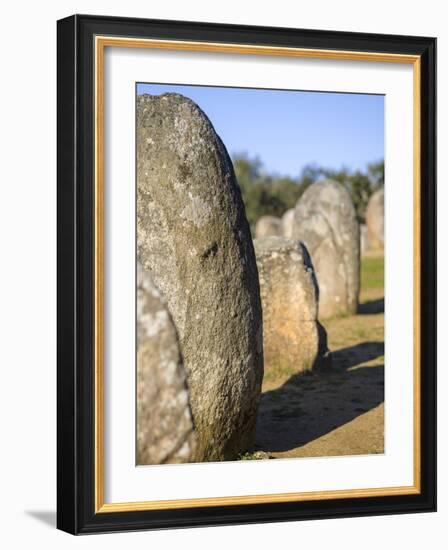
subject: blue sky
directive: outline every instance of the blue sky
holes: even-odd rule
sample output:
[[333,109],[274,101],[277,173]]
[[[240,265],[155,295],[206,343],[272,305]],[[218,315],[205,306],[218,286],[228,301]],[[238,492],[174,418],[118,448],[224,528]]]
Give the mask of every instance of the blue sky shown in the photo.
[[238,153],[247,153],[250,157],[258,156],[267,172],[297,177],[305,165],[313,164],[336,169],[344,166],[354,170],[366,168],[367,164],[384,158],[384,96],[374,95],[251,89],[153,84],[137,84],[137,94],[150,93],[156,95],[168,92],[178,92],[194,100],[208,116],[232,156]]

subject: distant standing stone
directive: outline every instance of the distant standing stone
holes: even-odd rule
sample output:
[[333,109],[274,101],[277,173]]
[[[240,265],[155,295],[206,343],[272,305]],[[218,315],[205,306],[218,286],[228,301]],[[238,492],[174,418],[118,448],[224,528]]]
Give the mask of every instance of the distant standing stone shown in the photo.
[[257,269],[252,241],[240,192],[227,151],[207,117],[194,102],[178,94],[165,94],[160,96],[142,95],[137,98],[137,243],[138,257],[145,269],[149,270],[166,299],[178,331],[188,380],[191,404],[198,442],[196,456],[202,461],[231,459],[250,448],[254,441],[256,420],[263,373],[262,318]]
[[367,232],[367,227],[365,224],[361,224],[360,227],[360,251],[361,255],[362,255],[368,251],[369,247]]
[[370,198],[367,206],[365,218],[366,217],[367,232],[369,247],[374,250],[384,250],[384,189],[380,189],[373,193]]
[[138,265],[137,280],[137,461],[138,465],[189,462],[193,460],[195,448],[195,435],[193,429],[193,422],[189,402],[185,371],[182,362],[179,344],[175,327],[164,301],[148,275]]
[[294,208],[287,210],[284,214],[282,218],[282,232],[283,236],[288,238],[292,238],[293,234],[294,222]]
[[294,230],[294,238],[303,242],[309,251],[316,273],[320,291],[319,318],[326,318],[340,314],[355,314],[357,310],[360,280],[360,243],[359,228],[353,203],[347,190],[340,183],[330,180],[312,184],[305,192],[295,207]]
[[311,370],[314,366],[328,366],[329,358],[325,329],[317,322],[318,302],[318,286],[309,254],[302,243],[282,237],[269,237],[254,240],[259,275],[263,314],[263,336],[265,372],[279,368],[295,373]]
[[279,217],[271,216],[266,215],[259,218],[255,226],[255,238],[262,238],[272,236],[281,236],[283,232],[282,221]]

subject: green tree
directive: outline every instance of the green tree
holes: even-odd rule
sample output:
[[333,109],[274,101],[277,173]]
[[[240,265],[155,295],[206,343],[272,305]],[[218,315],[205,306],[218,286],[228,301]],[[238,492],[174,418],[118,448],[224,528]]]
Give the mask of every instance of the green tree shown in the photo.
[[239,154],[234,156],[233,162],[236,176],[240,186],[246,209],[246,216],[252,228],[260,216],[267,215],[281,216],[289,209],[294,207],[306,189],[315,182],[324,179],[333,179],[346,187],[352,198],[359,222],[364,222],[365,211],[369,198],[373,191],[384,185],[384,161],[380,161],[369,164],[365,173],[360,170],[353,172],[345,166],[340,169],[325,168],[311,163],[305,166],[297,179],[289,177],[266,173],[263,169],[263,165],[259,157],[251,158],[246,154]]
[[247,154],[243,153],[236,156],[233,160],[234,170],[241,188],[245,187],[249,185],[255,181],[259,179],[261,171],[262,165],[261,160],[257,157],[250,159]]
[[385,168],[384,164],[384,160],[381,161],[370,163],[367,168],[367,174],[371,182],[373,189],[378,189],[384,186]]
[[359,171],[349,176],[346,185],[351,196],[354,204],[358,220],[360,223],[364,223],[365,219],[365,212],[369,198],[372,192],[371,182],[368,176]]
[[234,155],[233,161],[235,173],[242,192],[242,194],[246,209],[246,216],[252,227],[260,217],[266,215],[281,216],[290,208],[294,207],[306,187],[310,182],[301,182],[290,177],[266,174],[263,170],[263,166],[259,158],[251,158],[244,154]]

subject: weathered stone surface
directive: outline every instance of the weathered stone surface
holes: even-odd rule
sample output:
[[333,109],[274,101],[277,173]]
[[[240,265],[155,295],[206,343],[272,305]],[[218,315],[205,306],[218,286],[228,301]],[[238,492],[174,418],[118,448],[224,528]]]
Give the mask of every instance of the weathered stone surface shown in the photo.
[[259,218],[255,226],[255,238],[262,238],[272,236],[281,236],[283,232],[282,224],[282,220],[274,216],[270,216],[266,215]]
[[294,222],[294,208],[287,210],[284,214],[282,218],[282,233],[284,237],[288,238],[292,238],[293,234]]
[[233,458],[253,445],[263,371],[262,322],[258,277],[253,246],[240,192],[227,151],[206,116],[194,102],[178,94],[165,94],[161,96],[142,95],[137,100],[137,237],[138,256],[143,266],[151,272],[155,282],[165,296],[178,331],[187,375],[194,421],[198,441],[196,457],[200,460],[220,460]]
[[297,373],[309,370],[316,366],[328,366],[329,354],[327,347],[325,329],[317,322],[318,302],[318,286],[310,257],[303,243],[282,237],[269,237],[254,240],[259,275],[263,314],[263,336],[265,371],[280,369],[287,372]]
[[384,249],[384,189],[380,189],[373,193],[370,198],[367,207],[365,216],[366,220],[368,244],[370,249],[375,250],[380,250]]
[[137,465],[189,462],[193,460],[195,448],[195,437],[186,381],[186,376],[182,361],[177,333],[166,305],[158,290],[154,286],[149,275],[138,266],[137,277]]
[[357,310],[359,291],[360,263],[360,246],[359,227],[351,197],[345,188],[337,182],[327,180],[312,184],[305,192],[295,207],[294,230],[294,238],[303,242],[309,251],[315,269],[320,291],[319,318],[325,318],[344,313],[354,314]]

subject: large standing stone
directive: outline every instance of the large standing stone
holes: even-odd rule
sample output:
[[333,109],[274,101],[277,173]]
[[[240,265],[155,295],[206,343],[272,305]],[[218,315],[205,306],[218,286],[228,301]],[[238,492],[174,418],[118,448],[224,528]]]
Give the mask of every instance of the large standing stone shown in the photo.
[[327,366],[329,357],[325,329],[317,322],[318,302],[318,287],[310,257],[304,245],[300,242],[281,237],[269,237],[254,240],[259,275],[263,314],[263,336],[265,371],[276,370],[294,373],[310,370],[315,366]]
[[166,298],[178,331],[187,375],[194,421],[198,439],[197,455],[199,460],[231,459],[252,446],[255,434],[255,426],[263,373],[262,322],[258,277],[252,241],[240,192],[227,151],[208,119],[195,103],[179,94],[165,94],[161,96],[142,95],[137,100],[137,236],[138,257]]
[[282,234],[283,236],[288,238],[292,238],[293,234],[294,226],[294,208],[287,210],[284,214],[282,218]]
[[272,236],[281,236],[283,232],[282,224],[282,220],[274,216],[267,215],[259,218],[255,226],[255,238],[262,238]]
[[309,251],[315,269],[320,291],[319,318],[325,318],[344,313],[356,314],[358,304],[360,277],[360,245],[359,226],[352,200],[347,190],[337,182],[327,180],[312,184],[304,193],[295,207],[294,238],[303,241]]
[[194,460],[195,438],[189,402],[185,371],[182,362],[179,344],[175,327],[164,301],[148,275],[138,265],[137,278],[137,465],[188,462]]
[[384,189],[380,189],[373,193],[370,198],[367,207],[365,216],[367,228],[367,233],[369,248],[373,250],[384,250]]

